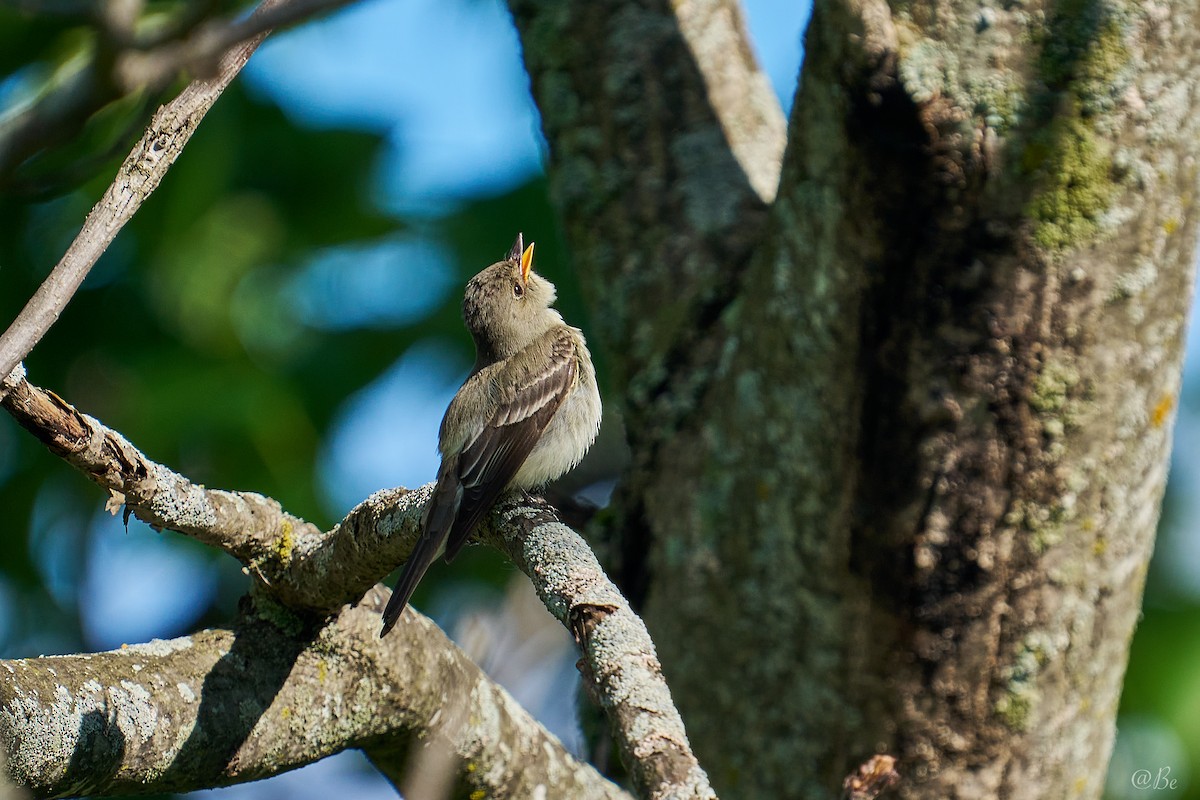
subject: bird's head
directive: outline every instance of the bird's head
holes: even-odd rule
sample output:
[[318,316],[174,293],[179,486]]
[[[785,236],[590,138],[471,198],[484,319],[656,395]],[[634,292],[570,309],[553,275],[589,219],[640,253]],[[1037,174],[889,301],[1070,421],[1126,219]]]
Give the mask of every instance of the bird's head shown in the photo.
[[556,290],[552,283],[538,275],[532,269],[534,243],[524,248],[523,235],[519,234],[505,259],[491,265],[473,277],[468,283],[463,303],[464,320],[475,341],[479,362],[486,363],[513,355],[556,324],[561,324],[562,318],[551,306],[556,299]]

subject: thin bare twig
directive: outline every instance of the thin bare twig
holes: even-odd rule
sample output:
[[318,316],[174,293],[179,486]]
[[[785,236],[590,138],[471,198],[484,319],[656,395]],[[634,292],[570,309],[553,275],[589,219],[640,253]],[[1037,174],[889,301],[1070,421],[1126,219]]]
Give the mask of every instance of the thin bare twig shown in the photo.
[[230,52],[223,60],[219,76],[211,80],[195,81],[156,114],[146,132],[119,169],[117,177],[89,214],[82,229],[57,265],[0,338],[0,374],[7,375],[30,351],[57,319],[92,267],[146,198],[152,193],[175,160],[207,111],[240,70],[260,40],[254,40]]
[[[122,53],[117,60],[125,92],[153,87],[155,92],[175,78],[181,68],[220,59],[213,77],[193,81],[177,97],[160,109],[119,170],[116,178],[85,220],[83,228],[54,269],[0,338],[0,375],[7,375],[32,349],[59,316],[101,254],[162,180],[211,106],[238,73],[272,27],[293,23],[319,11],[345,4],[348,0],[265,0],[250,18],[206,29],[181,45],[165,44],[160,51]],[[67,118],[94,101],[101,82],[95,64],[85,67],[69,86],[70,92],[54,99],[55,107],[31,111],[29,121],[11,124],[6,136],[21,138],[25,126],[42,127],[46,113],[53,119]]]

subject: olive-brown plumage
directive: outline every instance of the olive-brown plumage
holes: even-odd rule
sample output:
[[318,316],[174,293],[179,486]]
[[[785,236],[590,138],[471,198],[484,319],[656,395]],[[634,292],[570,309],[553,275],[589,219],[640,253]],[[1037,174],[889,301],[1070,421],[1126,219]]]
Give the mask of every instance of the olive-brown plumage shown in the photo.
[[596,437],[601,419],[601,405],[591,358],[581,331],[566,324],[552,305],[557,296],[553,284],[531,271],[533,244],[524,250],[521,234],[506,259],[483,269],[467,285],[462,314],[475,343],[477,357],[474,368],[449,405],[439,431],[440,466],[436,484],[422,521],[422,534],[409,557],[383,615],[382,637],[394,626],[428,566],[443,552],[448,563],[458,554],[475,528],[505,490],[535,488],[554,480],[578,464]]

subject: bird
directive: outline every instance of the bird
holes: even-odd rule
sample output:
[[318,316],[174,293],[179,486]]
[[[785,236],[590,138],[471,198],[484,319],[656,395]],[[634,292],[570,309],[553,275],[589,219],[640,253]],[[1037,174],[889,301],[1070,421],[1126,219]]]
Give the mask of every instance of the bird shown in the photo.
[[603,412],[591,356],[582,331],[567,324],[553,305],[557,296],[555,286],[532,270],[534,243],[525,248],[520,232],[506,257],[476,274],[467,284],[461,312],[477,351],[474,367],[447,407],[439,431],[440,465],[435,486],[423,514],[421,534],[403,569],[384,612],[380,639],[395,626],[426,570],[440,554],[451,563],[486,514],[506,490],[536,490],[577,466],[596,438]]

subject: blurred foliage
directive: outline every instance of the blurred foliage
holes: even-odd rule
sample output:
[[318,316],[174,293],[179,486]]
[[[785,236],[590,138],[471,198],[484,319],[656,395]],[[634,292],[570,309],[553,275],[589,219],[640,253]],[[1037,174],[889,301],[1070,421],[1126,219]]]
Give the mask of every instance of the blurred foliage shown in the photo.
[[[293,304],[296,279],[308,263],[335,248],[372,247],[406,235],[433,239],[451,254],[456,288],[481,267],[502,256],[518,229],[538,240],[538,261],[553,280],[564,278],[564,258],[541,179],[500,197],[468,203],[446,218],[413,222],[388,217],[370,201],[382,138],[378,133],[299,128],[271,103],[252,98],[236,82],[215,105],[163,183],[100,261],[55,326],[26,361],[31,381],[52,390],[120,432],[150,456],[204,485],[261,492],[277,499],[289,510],[326,527],[343,511],[324,506],[315,466],[332,421],[347,397],[375,380],[415,342],[430,336],[443,338],[471,361],[471,343],[461,324],[457,288],[425,318],[409,325],[318,326],[304,319]],[[79,649],[78,584],[91,523],[106,501],[104,493],[47,452],[5,415],[0,415],[0,503],[7,523],[0,534],[0,657]],[[148,119],[148,104],[136,97],[96,114],[70,147],[48,149],[37,160],[56,176],[35,194],[0,191],[0,318],[11,321],[64,251]],[[80,23],[68,18],[24,18],[0,11],[0,69],[11,77],[42,70]],[[246,584],[231,559],[164,533],[222,572],[226,595],[196,613],[197,622],[217,623]],[[455,564],[454,578],[500,585],[510,572],[496,556],[473,552]],[[578,294],[570,280],[561,284],[566,313],[579,317]],[[130,526],[130,536],[153,535],[143,525]]]
[[[1173,537],[1194,537],[1194,524],[1181,494],[1184,490],[1177,470],[1168,484],[1162,510],[1155,555],[1149,567],[1143,611],[1131,644],[1130,655],[1117,718],[1118,738],[1109,772],[1105,797],[1112,800],[1158,796],[1182,800],[1200,800],[1200,691],[1200,673],[1194,668],[1200,657],[1200,608],[1195,577],[1190,586],[1182,586],[1167,574],[1166,553],[1180,547]],[[1179,783],[1170,790],[1135,787],[1135,773],[1146,770],[1157,779],[1161,772]],[[1180,414],[1196,416],[1197,387],[1185,383]]]
[[226,0],[157,0],[142,5],[129,30],[113,31],[104,20],[110,5],[79,0],[29,0],[15,7],[0,7],[0,141],[0,185],[6,194],[43,199],[69,190],[95,173],[111,157],[124,154],[126,141],[143,125],[151,110],[183,83],[184,76],[167,76],[154,90],[124,86],[116,68],[123,47],[147,50],[185,38],[206,18],[236,14],[246,3]]
[[60,61],[64,53],[71,53],[73,49],[69,40],[79,38],[87,29],[82,26],[85,20],[69,15],[37,15],[17,10],[7,6],[0,6],[0,75],[8,76],[22,72],[48,72]]

